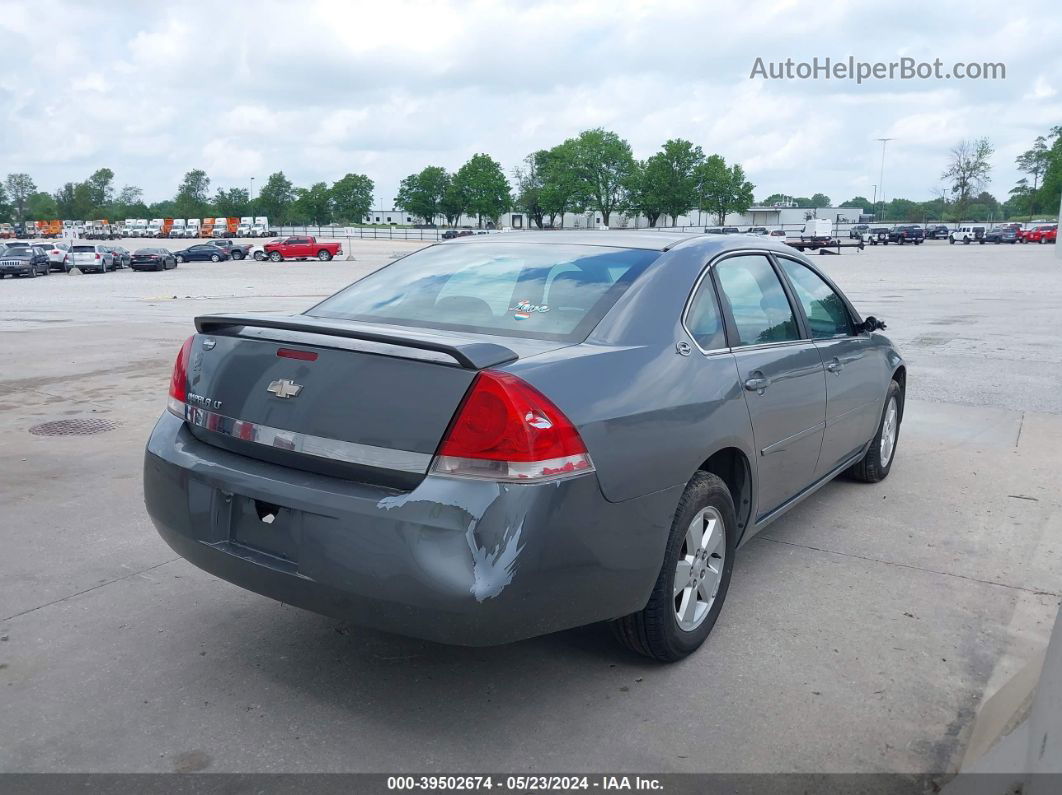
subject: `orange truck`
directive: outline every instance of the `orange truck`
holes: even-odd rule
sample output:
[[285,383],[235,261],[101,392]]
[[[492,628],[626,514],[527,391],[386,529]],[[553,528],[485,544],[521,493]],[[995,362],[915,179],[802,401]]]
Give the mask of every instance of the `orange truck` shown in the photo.
[[209,238],[213,236],[213,231],[215,223],[215,220],[222,221],[223,219],[217,219],[210,217],[202,219],[204,220],[200,229],[200,236],[204,238]]
[[158,236],[161,238],[169,238],[173,225],[173,218],[167,218],[163,219],[163,223]]

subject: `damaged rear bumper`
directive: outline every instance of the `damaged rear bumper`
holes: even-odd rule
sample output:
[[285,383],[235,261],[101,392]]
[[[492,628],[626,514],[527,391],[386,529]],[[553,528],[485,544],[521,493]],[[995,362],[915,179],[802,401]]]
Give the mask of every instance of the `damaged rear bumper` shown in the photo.
[[219,449],[197,440],[179,419],[166,412],[155,427],[145,454],[144,483],[146,507],[160,534],[175,551],[200,568],[247,589],[299,607],[390,632],[461,645],[493,645],[625,615],[643,608],[659,573],[668,532],[681,486],[618,504],[604,500],[594,474],[542,484],[509,484],[428,476],[412,491],[404,492],[286,468]]

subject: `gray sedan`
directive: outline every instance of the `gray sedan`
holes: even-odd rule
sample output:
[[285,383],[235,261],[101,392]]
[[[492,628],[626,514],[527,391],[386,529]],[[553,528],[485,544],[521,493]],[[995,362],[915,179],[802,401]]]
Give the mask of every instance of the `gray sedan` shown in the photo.
[[488,646],[603,620],[633,650],[665,662],[680,659],[700,646],[717,620],[730,582],[736,550],[773,520],[843,472],[868,483],[886,478],[894,462],[907,376],[905,363],[874,317],[862,318],[833,282],[794,249],[755,237],[612,231],[465,237],[420,250],[378,270],[298,316],[236,315],[199,317],[174,366],[168,406],[148,440],[144,470],[146,508],[165,541],[190,562],[224,579],[278,600],[364,625],[448,643]]

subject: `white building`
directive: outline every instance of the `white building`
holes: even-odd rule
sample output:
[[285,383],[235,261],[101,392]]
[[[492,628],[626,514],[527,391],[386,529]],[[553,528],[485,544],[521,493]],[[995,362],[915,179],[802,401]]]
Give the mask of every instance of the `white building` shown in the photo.
[[[835,224],[854,224],[864,220],[864,209],[860,207],[830,207],[808,208],[755,206],[742,213],[728,214],[723,225],[740,227],[762,226],[770,228],[800,228],[808,218],[829,219]],[[399,207],[388,210],[373,210],[364,218],[365,225],[408,226],[417,225],[421,221]],[[660,216],[655,224],[657,228],[674,226],[699,228],[717,226],[715,214],[695,210],[681,216],[673,224],[670,216]],[[571,229],[601,228],[604,224],[601,212],[588,211],[580,213],[565,213],[563,218],[555,218],[555,226]],[[532,220],[525,212],[513,211],[501,214],[496,224],[484,220],[484,228],[510,228],[515,229],[536,228]],[[610,215],[609,228],[649,228],[648,219],[643,215],[628,214],[616,211]],[[457,222],[458,227],[477,228],[479,221],[476,216],[465,214]],[[436,219],[437,226],[445,226],[445,220],[441,217]]]

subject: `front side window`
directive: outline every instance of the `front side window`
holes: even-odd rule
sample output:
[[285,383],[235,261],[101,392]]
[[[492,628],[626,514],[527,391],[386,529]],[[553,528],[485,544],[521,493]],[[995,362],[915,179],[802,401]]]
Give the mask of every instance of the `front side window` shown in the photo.
[[730,307],[737,331],[735,346],[747,346],[781,342],[800,339],[795,317],[783,287],[769,261],[765,256],[756,254],[730,257],[715,264],[715,271],[722,291]]
[[825,281],[804,264],[785,258],[779,258],[782,269],[787,275],[807,318],[812,337],[820,339],[851,335],[852,331],[849,315],[843,300]]
[[661,253],[655,250],[609,248],[596,246],[510,243],[487,243],[479,245],[433,246],[417,252],[371,274],[308,311],[311,316],[573,342],[583,340],[635,278]]

